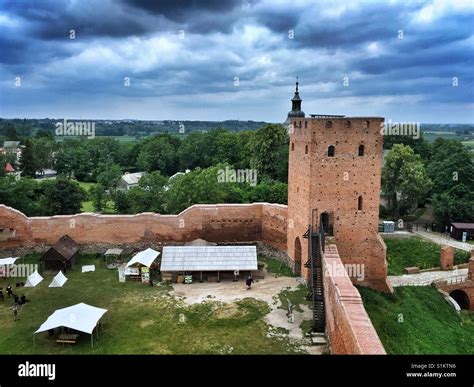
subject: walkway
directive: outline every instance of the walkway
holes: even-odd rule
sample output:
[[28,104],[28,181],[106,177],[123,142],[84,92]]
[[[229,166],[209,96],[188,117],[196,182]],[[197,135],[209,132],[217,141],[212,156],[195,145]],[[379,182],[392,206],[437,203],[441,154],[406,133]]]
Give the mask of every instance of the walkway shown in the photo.
[[439,234],[427,231],[414,231],[413,233],[423,238],[431,241],[440,245],[448,245],[453,247],[457,249],[463,250],[468,252],[474,250],[474,246],[468,243],[462,242],[449,238],[447,238]]
[[433,281],[441,279],[446,279],[452,277],[456,277],[457,280],[459,280],[461,276],[467,278],[468,270],[467,268],[463,269],[454,270],[446,271],[434,271],[424,272],[416,274],[408,274],[396,276],[388,276],[389,280],[393,287],[404,286],[429,286]]

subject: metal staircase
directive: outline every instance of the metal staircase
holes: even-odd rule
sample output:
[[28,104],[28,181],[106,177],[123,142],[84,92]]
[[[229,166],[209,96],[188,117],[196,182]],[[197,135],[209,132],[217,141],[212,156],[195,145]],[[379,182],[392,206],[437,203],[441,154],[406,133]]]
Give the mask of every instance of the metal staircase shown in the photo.
[[304,238],[308,239],[308,260],[304,266],[310,269],[311,276],[310,291],[306,298],[313,301],[313,325],[312,332],[317,333],[325,333],[325,327],[324,295],[323,280],[323,276],[322,257],[325,246],[325,236],[322,222],[320,221],[320,226],[317,233],[314,232],[312,225],[309,225],[307,232],[304,234]]

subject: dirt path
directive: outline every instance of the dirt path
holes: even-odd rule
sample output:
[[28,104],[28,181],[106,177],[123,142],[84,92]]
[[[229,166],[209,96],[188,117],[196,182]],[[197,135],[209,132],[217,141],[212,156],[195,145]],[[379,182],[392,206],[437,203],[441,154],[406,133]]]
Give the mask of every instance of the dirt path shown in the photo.
[[455,271],[434,271],[424,272],[416,274],[408,274],[396,276],[388,276],[390,282],[394,287],[401,286],[429,286],[433,281],[441,279],[447,279],[454,276],[466,276],[467,278],[468,268],[464,269],[459,269]]
[[288,318],[286,310],[279,308],[281,305],[278,295],[282,290],[296,290],[302,282],[302,278],[286,277],[275,277],[270,274],[266,274],[265,279],[261,279],[254,283],[251,290],[247,290],[244,281],[237,282],[225,281],[218,283],[194,283],[190,285],[180,284],[173,284],[173,289],[169,295],[182,299],[186,303],[190,305],[202,302],[206,300],[230,303],[249,297],[258,300],[264,301],[270,306],[271,310],[264,318],[264,321],[272,327],[277,328],[282,328],[289,332],[284,334],[270,329],[268,333],[269,337],[281,335],[287,336],[289,340],[298,345],[304,351],[310,354],[321,354],[326,348],[322,346],[310,346],[309,339],[305,337],[300,325],[303,321],[312,319],[312,310],[305,305],[300,305],[303,312],[293,311],[293,321]]
[[458,249],[463,250],[469,252],[474,249],[474,246],[468,243],[458,241],[444,237],[439,234],[427,231],[414,231],[415,234],[423,238],[431,241],[437,244],[442,245],[448,245]]
[[275,300],[272,298],[283,290],[287,288],[295,290],[301,282],[301,279],[290,277],[279,277],[275,278],[270,275],[266,275],[265,279],[261,280],[253,284],[251,290],[247,290],[244,281],[237,282],[225,281],[218,283],[213,283],[205,282],[201,283],[197,282],[191,285],[179,284],[173,284],[173,291],[170,292],[171,295],[181,298],[188,304],[200,303],[205,300],[211,300],[225,302],[232,302],[243,299],[248,297],[267,302],[271,306]]

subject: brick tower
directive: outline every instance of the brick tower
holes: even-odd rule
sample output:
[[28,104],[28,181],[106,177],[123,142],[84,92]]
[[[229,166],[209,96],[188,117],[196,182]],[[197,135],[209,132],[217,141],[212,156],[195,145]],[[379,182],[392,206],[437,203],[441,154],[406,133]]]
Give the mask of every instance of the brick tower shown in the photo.
[[383,291],[393,291],[387,280],[386,247],[378,232],[378,228],[383,136],[380,129],[384,119],[380,117],[349,117],[329,115],[311,115],[307,118],[302,110],[297,81],[295,95],[292,101],[292,109],[288,114],[287,122],[290,135],[288,190],[288,229],[287,240],[288,252],[294,263],[295,272],[307,278],[309,274],[304,265],[308,258],[308,248],[307,241],[303,236],[311,223],[316,231],[321,219],[327,236],[336,243],[341,257],[352,278],[354,284],[365,285]]

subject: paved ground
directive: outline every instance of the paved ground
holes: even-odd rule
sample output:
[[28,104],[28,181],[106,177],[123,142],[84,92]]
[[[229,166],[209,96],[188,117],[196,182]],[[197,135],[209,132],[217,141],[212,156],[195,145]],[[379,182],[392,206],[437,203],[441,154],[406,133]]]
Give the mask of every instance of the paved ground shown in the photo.
[[[312,311],[305,305],[300,305],[303,312],[294,311],[293,320],[288,319],[286,310],[279,308],[280,302],[277,296],[280,292],[286,289],[292,289],[296,290],[298,286],[302,282],[302,278],[284,277],[275,277],[270,274],[266,274],[265,279],[261,279],[254,283],[251,290],[247,290],[244,282],[223,281],[219,283],[212,283],[206,282],[189,285],[181,284],[173,284],[173,289],[169,294],[182,299],[185,303],[190,304],[200,303],[206,300],[217,301],[231,303],[248,297],[267,302],[271,308],[271,312],[265,316],[264,321],[273,327],[286,329],[289,334],[285,334],[291,341],[300,344],[301,348],[310,354],[320,354],[325,350],[325,346],[309,346],[309,339],[304,337],[304,333],[299,326],[303,320],[312,320]],[[275,336],[282,335],[282,333],[269,329],[268,336]]]
[[423,238],[431,241],[440,245],[448,245],[461,250],[468,251],[474,250],[474,246],[468,243],[461,242],[450,238],[447,238],[437,233],[426,231],[414,231],[414,233]]
[[436,271],[424,272],[416,274],[408,274],[397,276],[388,276],[388,277],[393,287],[402,286],[426,286],[430,285],[433,281],[441,279],[446,279],[450,277],[463,275],[467,277],[468,269],[461,269],[450,271]]

